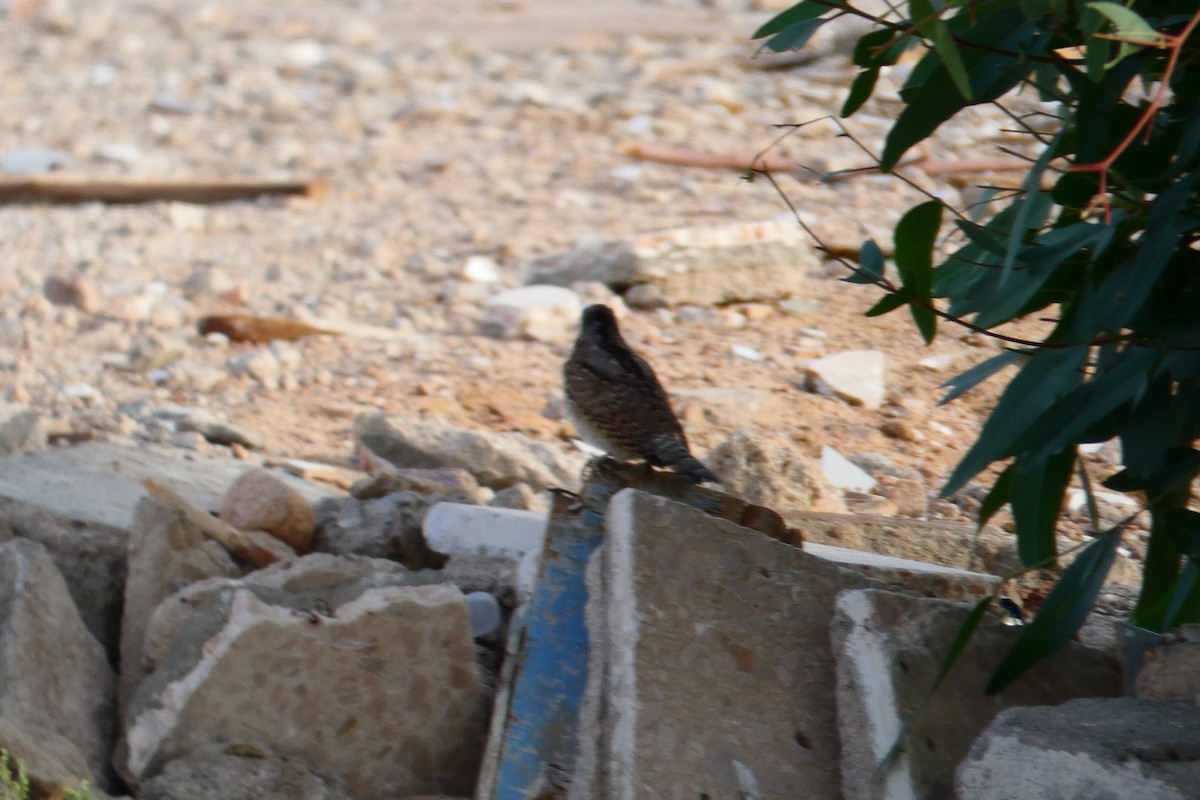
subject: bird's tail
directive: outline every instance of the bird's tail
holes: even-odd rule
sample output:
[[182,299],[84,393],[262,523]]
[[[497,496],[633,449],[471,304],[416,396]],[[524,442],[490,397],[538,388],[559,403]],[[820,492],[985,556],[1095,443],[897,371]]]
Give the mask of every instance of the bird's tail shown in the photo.
[[703,483],[707,482],[718,483],[719,479],[701,462],[691,454],[685,442],[675,436],[660,436],[653,442],[655,454],[661,466],[667,467],[690,483]]

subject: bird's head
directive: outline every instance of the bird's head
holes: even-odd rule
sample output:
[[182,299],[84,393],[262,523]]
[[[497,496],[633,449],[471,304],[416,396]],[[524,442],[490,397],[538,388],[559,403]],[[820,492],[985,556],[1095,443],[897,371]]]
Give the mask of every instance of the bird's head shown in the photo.
[[603,338],[609,338],[618,330],[615,315],[610,307],[600,304],[594,304],[585,308],[582,313],[581,328],[582,332]]

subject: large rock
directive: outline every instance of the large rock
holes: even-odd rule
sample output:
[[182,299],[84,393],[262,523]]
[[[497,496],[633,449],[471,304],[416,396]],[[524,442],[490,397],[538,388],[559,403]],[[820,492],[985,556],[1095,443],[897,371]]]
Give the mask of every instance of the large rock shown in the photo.
[[75,775],[75,780],[86,779],[107,790],[113,783],[109,760],[116,722],[114,703],[115,677],[103,648],[85,628],[62,576],[43,545],[17,538],[0,546],[0,677],[0,720],[36,741],[46,742],[47,756],[57,752],[55,769],[69,770],[84,765],[88,773]]
[[125,586],[120,648],[119,707],[123,709],[133,689],[145,674],[141,656],[146,627],[154,610],[163,599],[192,583],[214,577],[232,577],[240,574],[240,569],[223,547],[207,537],[176,507],[146,496],[138,505],[134,526],[128,541],[128,574]]
[[905,736],[903,749],[887,770],[876,769],[911,715],[921,706],[971,609],[969,605],[878,590],[855,590],[840,594],[831,630],[837,669],[837,695],[843,795],[847,800],[950,796],[955,769],[973,742],[1000,710],[1015,706],[1057,703],[1072,697],[1114,696],[1120,692],[1119,665],[1107,655],[1072,642],[999,694],[986,696],[983,688],[1021,630],[988,621],[976,631],[954,667]]
[[444,569],[411,571],[394,562],[382,559],[315,553],[254,571],[241,578],[214,578],[190,584],[158,605],[147,623],[142,645],[141,664],[148,674],[166,662],[177,639],[193,616],[211,602],[227,603],[233,590],[246,589],[269,599],[287,595],[291,604],[298,608],[316,610],[335,607],[361,594],[364,588],[407,587],[452,584],[465,594],[484,592],[492,595],[508,608],[515,604],[516,566],[508,559],[457,557]]
[[362,500],[352,497],[328,498],[318,503],[316,508],[317,532],[313,542],[313,550],[338,555],[354,555],[390,559],[413,569],[431,568],[438,569],[446,564],[446,554],[430,547],[423,533],[424,521],[431,508],[442,500],[442,496],[428,496],[408,491],[400,491],[372,499]]
[[583,281],[597,281],[625,294],[630,305],[684,304],[713,305],[740,302],[777,300],[802,293],[809,269],[820,262],[799,227],[787,222],[754,222],[717,227],[676,229],[640,235],[628,240],[599,241],[531,262],[527,268],[528,282],[566,286]]
[[1200,712],[1194,706],[1129,698],[1071,700],[1059,706],[1019,707],[1002,712],[975,742],[955,778],[956,796],[964,800],[1194,800],[1200,795]]
[[513,433],[491,433],[386,416],[381,412],[358,415],[355,421],[355,436],[360,447],[376,458],[398,467],[432,468],[455,467],[467,470],[483,485],[497,489],[523,482],[538,490],[556,487],[576,488],[584,462],[583,456],[569,455],[556,447]]
[[819,463],[802,455],[791,445],[781,440],[768,440],[745,431],[736,431],[708,454],[706,461],[728,491],[752,503],[769,507],[781,512],[805,510],[845,512],[846,508],[841,491],[828,482]]
[[[135,508],[147,492],[140,482],[146,477],[171,488],[204,510],[216,510],[227,487],[250,466],[243,462],[151,446],[132,447],[103,443],[88,443],[76,446],[15,455],[0,460],[0,537],[13,534],[45,544],[64,577],[87,628],[106,646],[115,664],[125,580],[128,532],[134,527]],[[332,494],[330,490],[287,476],[283,477],[311,501]]]
[[839,748],[833,692],[835,674],[828,629],[836,595],[844,589],[870,586],[870,580],[776,540],[686,506],[626,489],[613,498],[607,511],[602,570],[592,580],[588,616],[592,658],[580,739],[584,748],[572,797],[690,800],[700,797],[831,798],[840,797]]
[[301,595],[247,586],[230,587],[197,607],[177,634],[166,658],[138,687],[126,716],[126,733],[117,754],[117,767],[133,786],[153,776],[168,761],[207,741],[260,742],[272,749],[301,757],[322,773],[340,778],[359,800],[388,798],[420,791],[471,793],[481,751],[487,695],[476,665],[466,604],[460,591],[448,585],[374,587],[368,579],[325,595],[334,601],[322,607]]
[[243,746],[213,743],[201,746],[168,763],[158,775],[143,784],[138,793],[138,800],[355,800],[339,780],[318,774],[310,765],[294,757],[274,755],[263,748],[252,745]]

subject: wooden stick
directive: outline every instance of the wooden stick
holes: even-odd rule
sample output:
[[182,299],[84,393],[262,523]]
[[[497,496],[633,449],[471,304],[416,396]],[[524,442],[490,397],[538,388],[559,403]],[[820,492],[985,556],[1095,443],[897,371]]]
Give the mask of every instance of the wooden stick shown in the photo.
[[717,154],[675,149],[634,142],[627,142],[617,144],[616,151],[620,154],[643,160],[679,166],[746,171],[752,168],[769,170],[773,172],[790,172],[803,168],[794,158],[754,158],[741,155]]
[[258,567],[263,567],[285,558],[297,555],[286,543],[268,536],[253,537],[207,513],[168,487],[147,478],[141,482],[152,497],[179,510],[189,522],[193,524],[206,536],[218,542],[239,557]]
[[41,176],[34,178],[0,178],[0,204],[33,203],[71,204],[91,202],[122,204],[174,201],[201,204],[221,203],[267,196],[303,196],[322,200],[328,193],[328,184],[325,180],[302,181],[280,181],[233,179],[221,180],[104,179],[71,176]]

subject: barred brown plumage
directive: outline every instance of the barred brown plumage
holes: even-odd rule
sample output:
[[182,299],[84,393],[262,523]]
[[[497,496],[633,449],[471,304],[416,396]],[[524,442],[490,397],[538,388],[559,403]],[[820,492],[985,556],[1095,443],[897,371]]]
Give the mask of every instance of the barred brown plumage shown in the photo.
[[671,408],[669,398],[649,364],[628,346],[622,337],[611,309],[603,304],[584,308],[579,336],[563,369],[566,412],[582,440],[621,460],[640,459],[654,466],[668,468],[694,483],[717,482],[717,477],[690,453],[683,429]]

